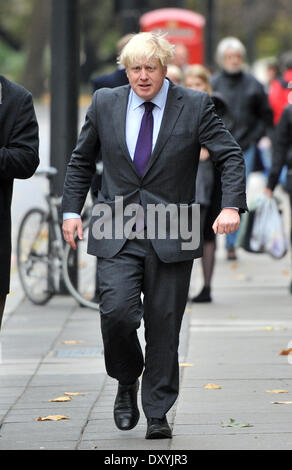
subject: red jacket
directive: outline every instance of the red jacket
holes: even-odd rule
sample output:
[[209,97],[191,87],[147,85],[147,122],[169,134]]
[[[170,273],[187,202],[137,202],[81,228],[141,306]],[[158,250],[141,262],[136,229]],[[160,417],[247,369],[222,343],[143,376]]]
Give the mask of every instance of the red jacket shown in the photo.
[[278,79],[273,80],[270,85],[269,94],[269,102],[274,114],[274,124],[276,125],[280,119],[281,116],[284,109],[287,105],[292,103],[292,68],[283,73],[283,82],[285,82],[289,85],[291,82],[291,87],[287,86]]

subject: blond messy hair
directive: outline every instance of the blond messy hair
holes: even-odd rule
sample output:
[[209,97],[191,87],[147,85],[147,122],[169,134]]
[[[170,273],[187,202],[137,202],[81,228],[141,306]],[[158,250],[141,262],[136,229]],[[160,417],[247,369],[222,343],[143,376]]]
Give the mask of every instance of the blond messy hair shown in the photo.
[[169,43],[165,38],[165,34],[153,32],[142,32],[134,35],[125,46],[117,60],[118,64],[123,65],[126,69],[137,61],[144,59],[148,60],[154,58],[158,59],[162,66],[166,66],[171,60],[173,58],[175,46]]

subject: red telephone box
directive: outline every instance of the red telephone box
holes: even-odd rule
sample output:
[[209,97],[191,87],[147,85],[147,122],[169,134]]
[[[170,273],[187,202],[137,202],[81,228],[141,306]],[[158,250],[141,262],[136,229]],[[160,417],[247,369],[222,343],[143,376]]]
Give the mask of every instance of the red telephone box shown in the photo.
[[188,10],[175,8],[165,8],[151,11],[144,14],[140,17],[140,27],[143,32],[153,31],[168,32],[167,38],[172,44],[182,43],[187,47],[189,54],[189,64],[199,63],[204,64],[204,32],[205,20],[203,16],[194,12]]

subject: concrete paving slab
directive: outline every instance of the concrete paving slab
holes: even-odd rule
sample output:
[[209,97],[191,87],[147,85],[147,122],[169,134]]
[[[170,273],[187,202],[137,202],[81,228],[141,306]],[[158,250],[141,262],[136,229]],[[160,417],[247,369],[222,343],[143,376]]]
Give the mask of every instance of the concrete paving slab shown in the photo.
[[179,436],[172,439],[171,450],[249,450],[291,450],[292,446],[292,435],[291,433],[287,435],[286,433],[280,435],[275,433],[270,434],[246,435],[228,435],[223,436],[218,435],[200,436]]
[[235,434],[245,435],[248,434],[270,434],[276,433],[283,434],[283,439],[286,434],[292,433],[291,423],[286,422],[276,423],[269,423],[259,424],[261,423],[254,424],[252,418],[246,422],[242,423],[236,418],[236,422],[242,424],[250,424],[250,427],[223,427],[222,424],[225,425],[230,424],[230,418],[223,417],[221,421],[214,425],[184,425],[186,424],[179,425],[175,425],[173,432],[174,437],[186,435],[211,435],[220,433],[229,436]]
[[64,439],[52,441],[45,442],[36,440],[34,442],[25,440],[6,439],[2,444],[0,438],[0,450],[14,451],[21,450],[27,451],[27,450],[31,451],[36,450],[66,450],[70,451],[75,450],[76,444],[74,440],[72,441]]
[[[8,423],[3,425],[1,429],[1,436],[0,443],[7,439],[10,440],[19,436],[23,437],[29,435],[29,441],[33,442],[36,440],[43,442],[61,440],[69,436],[71,440],[78,441],[81,429],[84,424],[84,421],[78,422],[74,425],[68,424],[69,420],[63,420],[56,422],[39,422],[37,421],[29,423]],[[27,441],[28,439],[21,439]]]
[[255,426],[258,424],[271,424],[276,423],[280,424],[283,423],[291,424],[291,414],[286,411],[283,407],[281,411],[275,410],[268,413],[264,411],[246,411],[238,410],[234,416],[224,413],[218,411],[215,413],[209,410],[204,413],[183,412],[182,410],[176,415],[175,422],[175,426],[184,425],[219,425],[221,422],[228,423],[230,418],[234,418],[239,423],[249,423]]
[[139,438],[126,437],[125,439],[121,440],[83,440],[78,448],[78,449],[83,450],[125,450],[132,451],[139,450],[150,450],[154,451],[163,450],[169,450],[170,443],[171,439],[155,440],[146,440],[144,435]]

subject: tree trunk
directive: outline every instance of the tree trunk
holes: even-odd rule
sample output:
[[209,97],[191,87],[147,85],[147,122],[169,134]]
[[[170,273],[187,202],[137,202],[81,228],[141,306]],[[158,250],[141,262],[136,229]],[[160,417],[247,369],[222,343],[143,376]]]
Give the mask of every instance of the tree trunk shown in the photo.
[[31,25],[28,37],[27,46],[28,54],[22,80],[23,85],[32,93],[35,98],[40,97],[45,88],[44,59],[45,48],[49,40],[50,20],[50,1],[46,0],[34,0],[31,19]]

